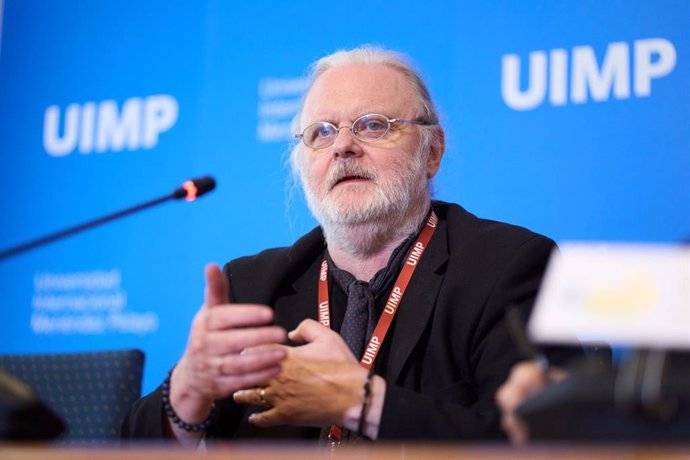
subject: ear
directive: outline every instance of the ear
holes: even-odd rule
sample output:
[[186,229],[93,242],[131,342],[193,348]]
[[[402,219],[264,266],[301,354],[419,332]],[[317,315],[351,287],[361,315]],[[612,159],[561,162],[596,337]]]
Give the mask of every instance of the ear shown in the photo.
[[431,179],[439,170],[441,161],[445,150],[445,135],[443,130],[439,125],[434,134],[429,150],[429,153],[427,161],[427,178]]

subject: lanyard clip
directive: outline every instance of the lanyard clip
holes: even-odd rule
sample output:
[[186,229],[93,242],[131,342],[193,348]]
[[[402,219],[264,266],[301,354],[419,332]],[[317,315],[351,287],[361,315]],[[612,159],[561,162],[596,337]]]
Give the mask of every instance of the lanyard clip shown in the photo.
[[332,425],[329,430],[328,437],[328,443],[332,449],[338,447],[342,443],[343,433],[342,427],[336,425]]

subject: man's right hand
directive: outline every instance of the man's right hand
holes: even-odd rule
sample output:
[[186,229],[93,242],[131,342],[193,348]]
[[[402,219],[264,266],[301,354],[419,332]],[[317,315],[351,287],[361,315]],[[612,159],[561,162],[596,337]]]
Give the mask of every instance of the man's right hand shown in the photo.
[[[286,330],[272,325],[274,317],[273,311],[269,306],[253,304],[229,304],[229,284],[219,266],[211,264],[205,268],[206,283],[204,304],[194,318],[184,354],[171,374],[170,399],[173,408],[180,418],[190,424],[200,423],[209,416],[214,401],[228,396],[238,390],[257,386],[280,373],[280,364],[288,353],[281,347],[261,347],[251,353],[241,353],[247,348],[286,342]],[[187,432],[170,423],[174,435],[179,439],[199,438],[200,434]]]
[[552,367],[547,370],[536,360],[520,362],[513,367],[507,380],[498,390],[496,394],[496,401],[502,412],[501,424],[502,428],[512,443],[518,445],[526,444],[529,439],[529,433],[527,425],[519,417],[516,412],[517,408],[528,399],[540,391],[548,384],[564,379],[568,376],[563,370]]

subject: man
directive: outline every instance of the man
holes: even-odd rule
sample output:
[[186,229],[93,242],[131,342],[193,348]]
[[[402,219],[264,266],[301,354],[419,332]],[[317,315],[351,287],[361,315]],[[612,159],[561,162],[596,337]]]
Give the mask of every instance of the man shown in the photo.
[[[127,437],[173,436],[194,446],[199,439],[264,436],[287,437],[316,437],[327,432],[331,440],[364,437],[372,439],[474,439],[499,434],[499,416],[493,395],[519,357],[502,320],[506,307],[531,308],[553,241],[524,229],[475,217],[457,205],[431,201],[429,182],[437,172],[444,152],[444,134],[426,86],[402,55],[372,47],[364,47],[327,56],[315,64],[312,81],[293,126],[301,142],[293,148],[292,163],[319,226],[288,248],[272,249],[227,263],[223,275],[217,266],[207,266],[205,303],[193,322],[185,353],[162,387],[136,404],[122,427]],[[288,330],[293,347],[282,346]]]

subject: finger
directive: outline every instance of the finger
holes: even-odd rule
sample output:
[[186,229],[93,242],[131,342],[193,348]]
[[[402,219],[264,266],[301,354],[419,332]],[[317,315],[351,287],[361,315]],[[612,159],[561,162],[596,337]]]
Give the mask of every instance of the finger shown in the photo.
[[282,371],[280,366],[276,366],[260,371],[233,376],[219,377],[218,380],[218,385],[223,389],[222,393],[225,395],[229,395],[236,391],[265,385]]
[[495,398],[498,405],[504,413],[512,413],[518,405],[519,406],[525,398],[525,389],[514,381],[509,379],[508,382],[501,386],[496,393]]
[[228,282],[225,276],[219,266],[215,264],[208,264],[205,268],[205,274],[206,282],[204,300],[204,304],[208,307],[213,307],[218,305],[227,304],[229,301],[229,296],[230,292]]
[[222,357],[222,361],[218,369],[223,376],[246,374],[262,371],[269,368],[277,367],[286,358],[287,353],[284,349],[276,348],[249,355],[226,355]]
[[267,344],[263,344],[245,348],[241,351],[241,355],[250,355],[262,353],[267,351],[276,349],[283,350],[287,357],[289,347],[285,345],[276,343],[269,343]]
[[506,412],[512,409],[508,407],[509,397],[506,393],[509,391],[505,383],[499,387],[495,394],[495,399],[496,403],[503,412]]
[[500,408],[504,411],[512,411],[514,408],[514,402],[517,398],[519,391],[516,391],[516,386],[514,382],[512,372],[511,375],[507,381],[502,385],[498,389],[495,395],[495,399]]
[[258,326],[272,323],[274,316],[273,310],[269,306],[251,304],[231,305],[227,304],[218,306],[209,310],[205,314],[205,328],[208,330],[219,330],[252,326]]
[[527,427],[520,418],[514,415],[509,415],[511,416],[504,417],[502,421],[502,427],[508,436],[512,444],[517,445],[523,445],[527,443],[529,436]]
[[268,326],[266,327],[254,328],[234,329],[210,332],[206,334],[204,346],[204,350],[208,355],[213,356],[231,354],[238,354],[247,348],[269,344],[279,344],[284,342],[286,338],[286,333],[283,328],[276,326]]
[[544,386],[545,382],[545,377],[543,372],[539,366],[535,361],[528,361],[517,364],[513,369],[511,373],[510,379],[514,381],[514,386],[523,397],[529,396]]
[[511,414],[510,415],[506,415],[502,417],[501,422],[501,427],[508,437],[511,443],[515,444],[519,442],[519,434],[515,425],[515,416]]
[[540,389],[544,384],[544,376],[538,365],[533,361],[524,361],[514,366],[511,371],[508,380],[497,390],[495,398],[497,403],[504,413],[511,413],[530,396]]
[[545,377],[548,382],[558,382],[566,378],[569,375],[564,370],[559,368],[551,367],[548,371]]
[[310,319],[305,319],[299,324],[297,328],[288,333],[288,338],[294,342],[301,343],[310,343],[327,335],[333,331],[314,320]]
[[233,393],[233,400],[240,404],[246,404],[257,405],[267,407],[272,406],[268,400],[268,387],[257,387],[255,388],[239,390]]
[[259,404],[255,400],[254,395],[257,389],[253,388],[251,389],[247,389],[235,391],[232,396],[234,401],[239,404]]
[[259,427],[270,427],[279,425],[283,424],[278,411],[274,407],[265,411],[252,413],[247,420],[253,425]]

